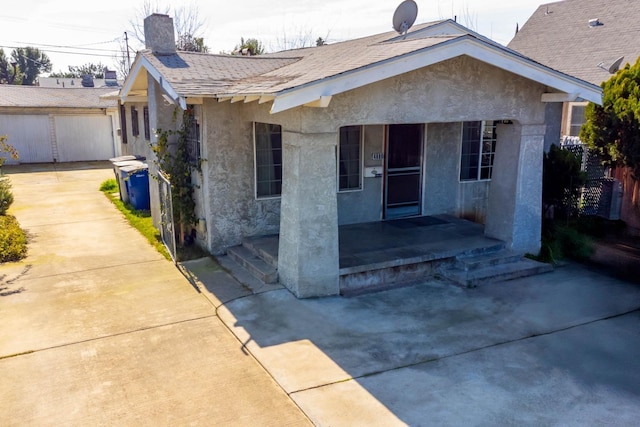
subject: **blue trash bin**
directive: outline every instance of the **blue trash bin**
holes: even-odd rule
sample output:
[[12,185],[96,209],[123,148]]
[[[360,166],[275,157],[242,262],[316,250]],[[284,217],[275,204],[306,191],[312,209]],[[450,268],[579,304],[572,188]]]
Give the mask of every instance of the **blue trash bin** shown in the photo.
[[150,206],[148,168],[148,164],[141,164],[139,165],[129,165],[121,167],[120,168],[123,180],[125,183],[129,201],[133,208],[137,210],[149,210]]
[[144,165],[144,163],[139,160],[143,160],[146,158],[142,156],[123,156],[109,159],[113,165],[115,178],[117,182],[119,190],[120,199],[125,203],[129,202],[129,197],[124,180],[124,176],[120,170],[120,168],[124,166],[135,165]]

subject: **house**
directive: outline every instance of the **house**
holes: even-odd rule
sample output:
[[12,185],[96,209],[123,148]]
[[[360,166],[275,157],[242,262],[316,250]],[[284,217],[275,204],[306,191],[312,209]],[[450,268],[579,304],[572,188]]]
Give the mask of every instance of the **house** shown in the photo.
[[0,85],[0,134],[8,136],[8,142],[18,150],[20,163],[61,162],[106,160],[119,154],[120,142],[116,136],[118,126],[117,111],[117,99],[107,99],[103,96],[113,92],[113,88],[49,88],[34,86]]
[[[640,54],[640,8],[635,0],[566,0],[541,5],[514,36],[508,47],[554,69],[574,76],[598,86],[609,78],[628,63],[634,64]],[[545,148],[558,143],[564,136],[577,137],[584,122],[584,112],[588,101],[575,99],[561,103],[551,103],[547,105],[548,130]]]
[[[387,33],[339,43],[252,57],[176,52],[172,18],[154,13],[145,19],[146,50],[139,52],[120,93],[126,127],[137,129],[135,138],[128,132],[123,154],[141,154],[153,158],[148,146],[157,136],[146,130],[175,128],[182,111],[192,114],[193,162],[202,169],[194,172],[198,243],[214,254],[222,254],[249,237],[278,235],[277,269],[280,281],[299,297],[331,295],[340,293],[339,230],[341,226],[445,214],[482,223],[484,236],[504,242],[507,248],[521,253],[538,251],[540,246],[542,157],[545,132],[545,105],[576,98],[601,103],[601,91],[598,87],[535,62],[448,20],[414,26],[405,36]],[[161,223],[158,189],[151,187],[152,213],[157,224]]]
[[[633,64],[640,56],[640,8],[635,0],[565,0],[541,5],[527,21],[510,43],[508,47],[552,68],[575,76],[596,85],[600,85],[628,63]],[[585,119],[586,100],[574,99],[566,102],[547,105],[547,135],[545,139],[545,148],[563,141],[579,142],[578,136]],[[617,168],[611,173],[622,185],[622,194],[620,218],[640,234],[640,208],[635,201],[640,197],[640,185],[626,168]],[[613,207],[620,204],[610,201]],[[617,211],[611,219],[617,219]]]

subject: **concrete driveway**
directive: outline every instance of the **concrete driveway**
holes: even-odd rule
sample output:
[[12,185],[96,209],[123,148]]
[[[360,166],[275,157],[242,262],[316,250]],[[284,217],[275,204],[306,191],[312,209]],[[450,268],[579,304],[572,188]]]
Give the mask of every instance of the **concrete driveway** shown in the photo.
[[321,426],[462,425],[577,425],[638,425],[640,407],[640,288],[573,264],[546,275],[464,289],[436,279],[398,289],[349,298],[335,297],[300,301],[282,288],[242,286],[207,258],[183,264],[183,277],[171,263],[160,258],[120,217],[95,188],[111,171],[97,169],[50,171],[12,174],[17,195],[15,214],[34,236],[29,260],[17,266],[0,266],[0,278],[4,273],[10,281],[0,300],[0,373],[0,425],[105,424],[304,425],[310,421]]
[[97,189],[101,181],[114,176],[108,164],[88,163],[5,167],[13,182],[15,202],[10,211],[30,233],[29,257],[19,264],[0,264],[0,426],[43,425],[306,425],[308,419],[220,321],[212,304],[194,289],[174,265],[163,258],[133,229]]

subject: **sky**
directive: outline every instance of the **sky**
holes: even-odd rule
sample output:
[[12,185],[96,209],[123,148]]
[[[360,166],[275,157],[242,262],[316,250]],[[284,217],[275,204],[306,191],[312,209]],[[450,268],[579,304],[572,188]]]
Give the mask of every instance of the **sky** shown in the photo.
[[[402,0],[228,0],[188,1],[174,0],[170,2],[171,16],[176,7],[190,7],[196,10],[205,23],[202,35],[210,53],[230,52],[239,42],[241,37],[259,39],[268,51],[282,50],[288,41],[321,37],[330,43],[391,31],[393,13]],[[90,2],[63,2],[51,0],[19,0],[11,3],[11,7],[0,10],[0,46],[8,56],[14,47],[35,46],[47,54],[53,63],[52,71],[67,71],[68,67],[100,62],[112,69],[116,69],[114,57],[127,32],[130,44],[132,62],[136,51],[142,47],[132,36],[132,21],[141,20],[144,0],[110,0]],[[521,27],[538,6],[549,1],[535,0],[416,0],[418,7],[417,24],[457,16],[458,22],[502,44],[507,44],[515,34],[516,23]],[[155,4],[170,4],[159,0],[151,0]]]

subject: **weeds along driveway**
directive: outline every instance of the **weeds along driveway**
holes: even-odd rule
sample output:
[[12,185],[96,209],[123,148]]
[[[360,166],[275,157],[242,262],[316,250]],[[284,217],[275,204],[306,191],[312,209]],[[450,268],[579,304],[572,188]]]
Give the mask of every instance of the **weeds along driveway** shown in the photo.
[[109,162],[5,167],[12,180],[15,202],[10,210],[30,236],[29,255],[23,262],[0,265],[0,280],[4,289],[0,301],[0,369],[3,379],[0,383],[0,425],[127,425],[219,424],[254,425],[258,422],[276,425],[304,425],[309,421],[254,359],[242,350],[241,345],[215,315],[214,307],[192,287],[174,266],[159,254],[132,228],[98,189],[101,182],[114,176]]

